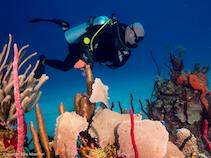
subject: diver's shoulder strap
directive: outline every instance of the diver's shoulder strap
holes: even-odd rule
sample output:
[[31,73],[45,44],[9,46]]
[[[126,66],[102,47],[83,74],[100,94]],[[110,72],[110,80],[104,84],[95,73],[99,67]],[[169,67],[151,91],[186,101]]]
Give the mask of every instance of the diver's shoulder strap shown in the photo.
[[123,49],[129,51],[130,49],[131,48],[127,47],[123,40],[124,38],[125,37],[121,37],[121,30],[124,28],[125,30],[124,26],[125,27],[127,26],[123,24],[119,24],[117,27],[117,33],[119,41],[122,47],[123,48],[125,48]]
[[89,47],[89,51],[93,51],[94,49],[94,41],[98,35],[102,32],[103,29],[105,29],[105,27],[109,25],[113,25],[117,23],[117,20],[109,18],[105,16],[98,16],[100,17],[96,17],[92,23],[91,25],[93,26],[97,26],[96,25],[100,27],[90,36],[92,37],[85,36],[83,39],[84,44],[88,46]]
[[[91,19],[89,28],[87,28],[87,32],[88,31],[82,38],[82,42],[84,46],[85,60],[89,62],[93,62],[93,52],[95,48],[94,46],[95,44],[96,38],[106,27],[106,26],[110,25],[110,26],[118,23],[118,21],[117,20],[113,18],[109,18],[106,16],[100,16],[98,17],[93,17],[93,19]],[[95,28],[94,31],[90,28]]]

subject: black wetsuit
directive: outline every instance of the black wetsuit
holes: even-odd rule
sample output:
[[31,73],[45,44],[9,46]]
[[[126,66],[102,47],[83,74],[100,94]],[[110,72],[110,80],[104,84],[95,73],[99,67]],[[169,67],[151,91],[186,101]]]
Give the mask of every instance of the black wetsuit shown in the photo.
[[[129,57],[130,57],[131,53],[131,52],[128,45],[122,44],[124,42],[125,30],[127,25],[118,23],[113,25],[108,25],[104,28],[102,30],[96,37],[94,41],[94,49],[92,53],[91,51],[91,58],[86,56],[88,55],[86,54],[90,54],[85,44],[83,44],[83,38],[88,35],[93,35],[97,30],[101,26],[94,26],[90,27],[87,29],[87,33],[81,36],[81,41],[80,39],[77,43],[69,44],[68,45],[69,49],[69,53],[65,59],[63,60],[65,61],[46,59],[45,62],[46,64],[52,67],[63,71],[67,71],[71,69],[78,60],[81,59],[88,63],[92,64],[96,62],[104,64],[110,67],[111,68],[117,68],[125,64]],[[122,54],[122,58],[120,61],[119,56],[119,51],[121,52],[125,51],[129,52],[125,54]]]

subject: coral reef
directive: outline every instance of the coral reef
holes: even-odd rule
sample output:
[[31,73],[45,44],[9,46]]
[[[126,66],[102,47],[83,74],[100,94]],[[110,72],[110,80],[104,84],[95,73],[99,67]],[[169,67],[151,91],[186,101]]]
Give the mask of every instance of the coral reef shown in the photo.
[[[59,157],[72,158],[76,157],[87,158],[117,158],[152,157],[169,158],[173,156],[183,158],[184,156],[182,152],[174,144],[169,142],[169,134],[164,126],[160,121],[146,120],[142,120],[142,114],[133,114],[133,97],[131,93],[131,105],[130,114],[123,112],[120,102],[118,103],[121,113],[115,112],[111,110],[114,105],[112,103],[111,109],[107,108],[101,100],[97,100],[102,103],[100,105],[96,110],[94,104],[89,101],[90,97],[92,94],[93,89],[92,75],[87,74],[87,91],[85,94],[77,93],[74,101],[75,107],[75,112],[66,112],[63,104],[59,104],[59,111],[60,115],[57,119],[57,123],[56,127],[54,140],[50,142],[48,147],[52,156],[59,155]],[[40,152],[40,146],[35,131],[31,132],[35,132],[34,141],[37,145],[34,146],[38,149],[35,150]],[[90,67],[86,67],[86,72],[92,73]],[[152,135],[151,131],[156,131],[156,135]],[[104,94],[103,92],[103,98],[107,98]],[[142,109],[143,109],[141,102],[139,101]],[[38,126],[42,126],[39,123]]]
[[[209,100],[210,93],[209,91],[207,81],[208,83],[207,73],[209,69],[208,67],[202,67],[198,64],[194,64],[194,69],[191,71],[185,71],[183,62],[181,57],[171,53],[170,58],[171,66],[169,67],[170,71],[170,79],[162,79],[160,76],[155,82],[154,88],[151,99],[147,101],[148,107],[148,115],[150,119],[162,121],[166,127],[168,131],[172,142],[176,143],[177,133],[178,135],[178,129],[187,128],[192,136],[191,140],[196,138],[195,148],[192,153],[186,153],[187,149],[192,151],[192,148],[189,143],[185,138],[180,140],[183,142],[177,143],[186,147],[182,150],[187,157],[193,156],[198,157],[203,153],[210,156],[210,152],[206,150],[209,149],[210,144],[208,140],[207,135],[209,135],[209,126],[203,128],[203,123],[205,119],[210,120],[210,111],[211,103]],[[206,136],[204,137],[203,131],[207,131]]]
[[[0,121],[1,125],[0,138],[0,151],[17,152],[17,129],[14,128],[16,124],[17,114],[15,99],[14,94],[17,88],[14,84],[18,85],[20,93],[20,101],[18,105],[22,104],[23,114],[36,105],[37,133],[32,120],[30,123],[30,128],[34,144],[34,149],[30,150],[36,152],[38,158],[46,157],[51,158],[57,157],[64,158],[73,158],[77,157],[84,158],[149,158],[147,157],[166,158],[176,157],[180,158],[189,157],[194,158],[210,156],[211,143],[210,138],[211,134],[210,121],[211,94],[208,88],[207,67],[200,67],[197,63],[192,72],[184,71],[184,64],[181,57],[170,52],[170,61],[171,63],[169,79],[162,79],[160,75],[155,82],[151,99],[147,101],[148,111],[145,111],[140,100],[139,101],[142,112],[134,115],[134,109],[133,94],[130,95],[130,114],[127,109],[123,109],[119,100],[118,105],[121,112],[113,112],[114,102],[109,108],[108,99],[108,86],[105,86],[98,77],[93,81],[92,71],[89,65],[85,65],[86,79],[86,93],[76,93],[74,102],[75,111],[70,112],[66,111],[63,102],[58,107],[59,115],[56,121],[55,135],[51,138],[47,133],[41,109],[37,103],[40,96],[39,90],[42,85],[48,78],[44,73],[39,80],[34,78],[34,72],[40,62],[38,61],[30,73],[32,65],[26,66],[25,63],[37,53],[32,54],[25,58],[23,51],[28,45],[21,48],[18,52],[15,50],[20,59],[16,66],[17,71],[12,70],[12,60],[8,60],[12,41],[12,36],[10,35],[9,45],[5,45],[0,56]],[[142,121],[142,113],[145,113],[149,118]],[[25,138],[27,128],[24,124],[23,131]],[[14,82],[13,75],[16,75],[16,82]],[[96,103],[100,103],[98,108],[96,108]],[[23,143],[26,144],[27,140]]]

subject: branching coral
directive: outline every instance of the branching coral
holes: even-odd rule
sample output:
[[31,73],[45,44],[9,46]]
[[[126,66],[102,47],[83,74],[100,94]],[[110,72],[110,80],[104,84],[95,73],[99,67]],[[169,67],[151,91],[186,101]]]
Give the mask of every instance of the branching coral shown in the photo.
[[[12,37],[13,36],[9,35],[9,41],[7,45],[6,43],[0,55],[0,121],[1,125],[6,127],[7,128],[11,128],[13,124],[17,117],[17,114],[14,99],[13,73],[12,66],[12,60],[9,59],[10,55],[10,50],[12,41]],[[28,46],[28,45],[21,47],[18,53],[20,57],[19,64],[18,62],[19,77],[18,75],[19,83],[20,93],[23,111],[26,112],[32,108],[37,102],[39,99],[41,93],[39,90],[42,85],[48,78],[49,77],[44,74],[42,75],[40,79],[35,79],[34,76],[34,72],[39,64],[39,60],[31,71],[30,70],[32,66],[30,63],[26,68],[25,64],[29,59],[35,55],[37,54],[35,52],[27,57],[24,57],[24,53],[23,52]]]

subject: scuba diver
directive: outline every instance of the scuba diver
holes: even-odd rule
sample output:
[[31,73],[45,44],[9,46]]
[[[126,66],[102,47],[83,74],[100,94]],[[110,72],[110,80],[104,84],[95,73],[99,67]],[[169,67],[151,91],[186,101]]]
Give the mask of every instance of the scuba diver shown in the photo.
[[91,18],[86,22],[79,25],[75,27],[71,28],[68,22],[58,19],[34,19],[28,22],[32,23],[41,22],[45,21],[54,23],[58,25],[63,29],[65,38],[68,44],[68,48],[69,52],[65,59],[62,61],[55,59],[48,59],[46,56],[42,55],[39,57],[40,63],[36,71],[35,72],[35,76],[38,78],[44,73],[45,65],[64,71],[67,71],[73,68],[83,69],[87,63],[93,67],[94,63],[99,63],[113,69],[123,66],[127,61],[131,55],[131,49],[136,48],[139,42],[143,40],[144,36],[144,30],[142,25],[138,21],[130,25],[120,23],[113,15],[109,18],[106,16],[99,16]]

